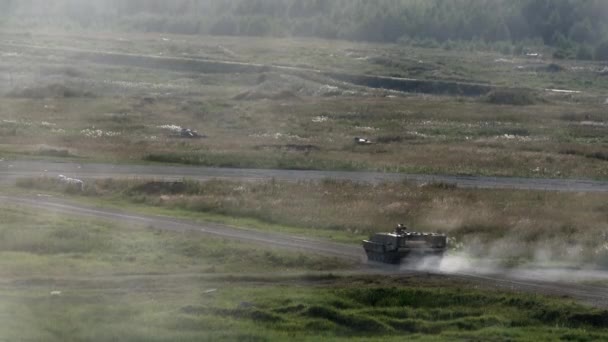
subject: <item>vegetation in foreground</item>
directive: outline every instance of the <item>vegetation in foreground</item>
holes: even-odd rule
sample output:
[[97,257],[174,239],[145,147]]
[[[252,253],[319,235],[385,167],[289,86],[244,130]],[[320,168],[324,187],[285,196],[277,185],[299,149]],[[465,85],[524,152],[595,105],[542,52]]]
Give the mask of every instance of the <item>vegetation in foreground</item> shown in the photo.
[[28,277],[50,278],[60,276],[72,277],[85,276],[109,277],[121,274],[172,274],[176,273],[207,274],[234,272],[286,272],[308,270],[332,270],[348,268],[349,264],[340,260],[306,255],[299,253],[289,253],[279,249],[269,249],[261,250],[241,242],[214,238],[194,233],[171,233],[144,227],[117,225],[108,222],[85,220],[79,217],[69,217],[47,212],[42,212],[34,215],[29,211],[16,206],[0,207],[0,250],[1,260],[0,275],[4,279]]
[[[282,252],[257,251],[238,243],[215,240],[200,236],[159,232],[42,212],[34,213],[16,206],[0,208],[0,261],[2,276],[0,283],[0,339],[59,341],[71,340],[122,341],[150,341],[173,340],[193,341],[244,340],[252,341],[297,340],[402,340],[406,336],[412,340],[430,341],[441,339],[498,339],[522,341],[569,339],[588,341],[608,338],[608,312],[581,306],[563,298],[497,292],[493,290],[473,289],[470,284],[433,277],[336,276],[328,275],[284,276],[282,272],[293,259],[293,269],[302,271],[318,269],[319,264],[343,267],[334,261]],[[233,275],[243,271],[260,272],[256,275]]]
[[422,231],[441,231],[450,235],[452,247],[465,251],[472,256],[500,260],[510,263],[530,262],[547,263],[563,262],[578,265],[588,263],[608,266],[608,242],[605,235],[608,225],[607,195],[602,193],[568,193],[537,191],[462,189],[444,183],[420,185],[404,183],[388,183],[376,185],[337,181],[287,183],[274,181],[252,183],[246,182],[218,181],[198,182],[193,181],[171,182],[104,180],[87,182],[83,192],[50,178],[20,179],[17,184],[23,188],[67,193],[82,197],[101,198],[108,202],[118,200],[162,209],[164,214],[186,215],[209,214],[258,220],[262,229],[280,229],[284,226],[295,227],[291,233],[357,243],[369,234],[389,230],[399,221]]
[[[1,330],[0,337],[10,339],[30,339],[50,341],[63,341],[67,339],[99,341],[164,341],[169,340],[192,341],[234,341],[335,340],[400,341],[404,339],[422,341],[453,340],[494,340],[517,341],[560,340],[596,341],[608,338],[607,312],[574,304],[566,299],[555,299],[534,295],[507,294],[484,290],[473,290],[451,285],[430,288],[423,280],[410,285],[374,284],[370,278],[345,277],[335,281],[318,281],[295,277],[286,283],[270,278],[262,282],[233,279],[225,282],[183,278],[179,280],[141,279],[107,281],[47,282],[24,286],[20,289],[4,286],[0,292],[4,298],[0,303]],[[60,295],[51,296],[47,289],[61,289]]]

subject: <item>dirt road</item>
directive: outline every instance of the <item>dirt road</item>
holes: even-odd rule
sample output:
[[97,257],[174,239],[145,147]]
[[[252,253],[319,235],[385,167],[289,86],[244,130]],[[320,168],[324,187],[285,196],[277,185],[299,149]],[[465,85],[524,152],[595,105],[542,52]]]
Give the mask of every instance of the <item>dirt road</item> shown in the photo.
[[0,49],[26,51],[30,53],[42,53],[62,56],[69,59],[80,61],[86,61],[98,64],[115,65],[188,72],[217,73],[259,73],[271,70],[284,73],[317,74],[339,81],[369,88],[384,89],[389,89],[402,92],[437,94],[447,94],[465,96],[477,96],[484,95],[497,87],[489,84],[453,81],[447,80],[429,80],[373,75],[362,75],[339,72],[332,72],[303,67],[220,60],[200,58],[174,57],[103,51],[96,51],[67,47],[54,47],[0,42]]
[[155,229],[184,232],[196,232],[225,238],[243,240],[251,243],[305,251],[311,253],[327,255],[357,261],[363,260],[364,255],[362,249],[355,246],[277,233],[246,229],[233,227],[226,225],[210,223],[200,224],[185,220],[161,216],[129,214],[121,211],[88,207],[56,199],[42,197],[36,198],[0,196],[0,205],[12,204],[64,214],[70,216],[81,216],[99,219],[110,220],[123,223],[132,223]]
[[[431,270],[401,269],[390,266],[367,264],[361,246],[350,245],[271,232],[265,232],[240,228],[219,224],[207,223],[201,224],[186,220],[160,216],[133,214],[121,211],[97,208],[76,204],[63,200],[45,197],[18,197],[0,196],[0,206],[15,205],[69,215],[116,221],[124,223],[135,223],[142,227],[180,232],[188,231],[254,243],[262,247],[276,247],[316,254],[331,256],[350,260],[361,265],[357,270],[344,273],[353,275],[360,274],[376,274],[384,276],[398,276],[431,274],[436,277],[444,277],[447,282],[453,280],[464,281],[472,284],[504,290],[528,292],[570,297],[597,307],[608,308],[608,287],[592,286],[573,282],[549,281],[545,274],[531,270],[524,272],[482,273],[467,271],[457,271],[450,272]],[[570,280],[584,280],[576,278],[584,272],[572,270],[568,272]],[[595,272],[599,279],[608,280],[608,274]]]
[[225,179],[244,181],[276,180],[293,182],[300,181],[313,181],[326,179],[343,180],[371,183],[408,181],[420,184],[435,182],[442,182],[456,185],[462,188],[537,190],[581,192],[608,192],[608,182],[585,180],[499,177],[429,175],[371,172],[318,171],[215,168],[182,166],[107,164],[66,163],[39,161],[0,161],[0,183],[9,184],[14,183],[18,178],[29,177],[57,177],[60,173],[69,177],[89,179],[110,178],[150,178],[166,180],[177,180],[185,178],[198,180]]

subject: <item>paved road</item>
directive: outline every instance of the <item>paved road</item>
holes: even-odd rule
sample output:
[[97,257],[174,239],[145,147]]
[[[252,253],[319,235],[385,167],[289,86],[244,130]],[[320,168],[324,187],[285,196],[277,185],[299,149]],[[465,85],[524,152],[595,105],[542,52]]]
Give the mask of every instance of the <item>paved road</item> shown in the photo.
[[41,161],[0,161],[0,183],[14,183],[18,178],[47,176],[54,177],[63,174],[69,177],[88,179],[111,178],[150,178],[166,180],[177,180],[185,178],[200,180],[223,179],[250,181],[268,180],[273,179],[292,182],[301,181],[313,181],[326,179],[343,180],[372,183],[409,181],[419,184],[434,182],[443,182],[457,185],[462,188],[539,190],[582,192],[608,192],[608,182],[585,180],[528,178],[428,175],[370,172],[318,171],[249,169],[217,168],[181,166],[106,164],[64,163]]
[[[116,210],[102,209],[72,203],[68,201],[45,197],[17,197],[0,196],[0,206],[15,205],[69,215],[116,221],[124,223],[135,223],[147,228],[159,229],[178,232],[191,232],[245,241],[264,247],[275,247],[315,254],[332,256],[361,263],[361,268],[344,274],[372,274],[397,276],[416,275],[431,273],[448,281],[454,279],[502,289],[571,297],[598,307],[608,308],[608,288],[556,281],[550,281],[543,275],[533,271],[523,275],[508,273],[483,274],[469,271],[444,272],[432,270],[415,270],[401,269],[390,266],[366,264],[362,247],[355,245],[350,245],[277,233],[238,228],[220,224],[206,223],[202,224],[186,220],[160,216],[134,214]],[[608,280],[608,274],[594,271],[596,279]],[[585,273],[572,270],[569,278],[576,280],[577,275]]]

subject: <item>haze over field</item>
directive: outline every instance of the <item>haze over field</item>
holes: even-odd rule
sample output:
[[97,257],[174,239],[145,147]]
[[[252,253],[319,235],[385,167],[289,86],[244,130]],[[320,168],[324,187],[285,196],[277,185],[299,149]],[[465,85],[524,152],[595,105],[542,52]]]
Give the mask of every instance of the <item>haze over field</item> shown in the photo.
[[405,340],[608,341],[608,0],[0,0],[0,340],[57,341],[401,341]]
[[514,49],[521,52],[525,46],[545,44],[556,48],[555,57],[608,60],[608,3],[601,0],[497,0],[458,0],[452,1],[430,0],[382,0],[376,1],[354,0],[179,0],[175,1],[101,0],[22,1],[0,0],[0,15],[4,24],[23,28],[55,26],[71,29],[129,30],[143,32],[164,32],[180,34],[211,34],[215,35],[338,38],[364,41],[387,42],[412,41],[425,46],[444,45],[453,49],[458,41],[472,42],[477,45],[501,43],[497,48],[506,51]]

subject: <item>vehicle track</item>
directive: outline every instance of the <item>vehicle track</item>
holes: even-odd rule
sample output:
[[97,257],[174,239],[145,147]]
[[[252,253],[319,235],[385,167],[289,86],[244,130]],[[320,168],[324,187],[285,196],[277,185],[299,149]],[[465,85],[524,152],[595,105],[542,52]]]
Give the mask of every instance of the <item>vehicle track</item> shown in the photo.
[[241,240],[267,246],[273,246],[328,255],[350,260],[359,261],[363,259],[363,252],[355,246],[278,233],[273,233],[234,227],[229,225],[210,223],[198,224],[191,221],[163,216],[129,214],[118,210],[93,208],[55,199],[0,196],[0,203],[18,205],[69,215],[83,216],[143,225],[150,228],[181,232],[194,232],[226,238]]
[[196,223],[191,221],[162,216],[132,214],[117,210],[95,208],[52,198],[0,196],[0,206],[13,205],[60,213],[75,216],[81,216],[127,223],[134,223],[149,228],[180,232],[190,232],[210,235],[232,239],[236,239],[268,247],[276,247],[316,254],[331,256],[361,263],[361,267],[353,271],[349,271],[344,274],[357,275],[387,275],[400,276],[422,274],[430,274],[434,276],[445,277],[446,281],[453,279],[462,280],[502,289],[570,297],[598,307],[608,308],[608,288],[571,283],[557,282],[550,282],[538,279],[513,277],[507,273],[503,274],[481,274],[459,271],[451,273],[432,270],[406,269],[391,266],[370,264],[365,261],[363,250],[359,246],[343,244],[309,238],[304,238],[285,234],[259,231],[212,223]]
[[277,180],[290,182],[307,181],[317,181],[328,179],[367,183],[398,182],[408,181],[418,184],[438,182],[453,184],[462,188],[501,189],[534,190],[575,192],[608,192],[608,182],[587,180],[502,177],[464,176],[433,175],[369,172],[334,171],[290,170],[249,169],[198,167],[190,166],[141,165],[59,162],[17,160],[13,161],[0,161],[0,183],[9,184],[14,183],[17,179],[27,177],[57,177],[60,173],[70,177],[87,179],[124,178],[141,178],[168,180],[193,179],[197,180],[226,179],[243,181]]
[[37,53],[58,54],[79,61],[87,61],[98,64],[117,65],[178,71],[191,71],[209,73],[259,73],[271,70],[286,73],[309,74],[316,74],[328,77],[334,80],[368,88],[387,89],[404,92],[449,94],[465,96],[476,96],[485,95],[497,87],[493,85],[484,83],[452,81],[448,80],[429,80],[387,76],[352,74],[343,72],[327,71],[304,67],[257,63],[201,58],[165,56],[119,52],[90,50],[68,47],[54,47],[15,43],[11,42],[0,42],[0,48],[25,50]]

